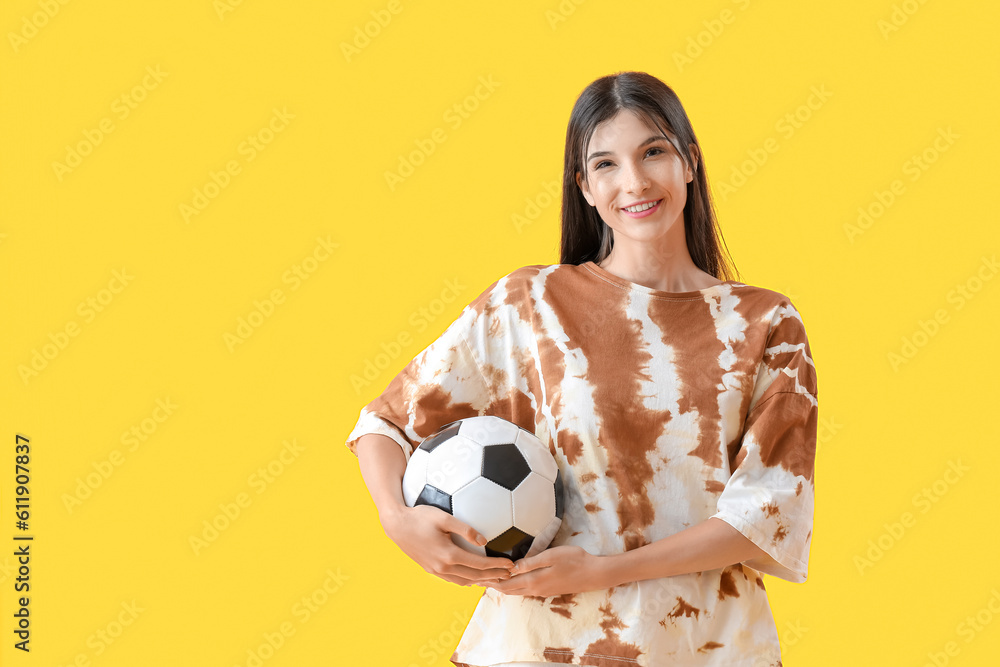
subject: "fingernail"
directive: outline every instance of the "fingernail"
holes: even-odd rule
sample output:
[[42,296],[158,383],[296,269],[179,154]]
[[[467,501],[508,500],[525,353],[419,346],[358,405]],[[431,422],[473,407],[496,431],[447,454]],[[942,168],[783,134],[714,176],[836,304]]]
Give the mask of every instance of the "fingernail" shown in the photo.
[[484,546],[488,541],[485,537],[480,534],[481,535],[477,535],[476,541],[479,546]]

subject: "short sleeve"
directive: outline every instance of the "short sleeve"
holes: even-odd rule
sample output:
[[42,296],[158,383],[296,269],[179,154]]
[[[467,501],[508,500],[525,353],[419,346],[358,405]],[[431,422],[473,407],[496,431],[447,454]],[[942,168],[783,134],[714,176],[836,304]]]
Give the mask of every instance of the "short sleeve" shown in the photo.
[[469,344],[468,337],[473,334],[481,318],[478,306],[486,297],[486,292],[464,309],[458,318],[434,341],[409,362],[390,382],[382,393],[361,409],[358,420],[346,440],[347,447],[357,456],[357,439],[368,433],[383,434],[395,440],[402,448],[406,461],[423,439],[452,421],[481,414],[491,405],[491,392]]
[[804,326],[798,311],[787,300],[776,309],[759,366],[740,446],[735,455],[733,473],[719,497],[716,517],[727,522],[767,553],[767,558],[745,560],[747,567],[796,583],[806,581],[814,511],[814,469],[818,413],[818,397],[816,372]]

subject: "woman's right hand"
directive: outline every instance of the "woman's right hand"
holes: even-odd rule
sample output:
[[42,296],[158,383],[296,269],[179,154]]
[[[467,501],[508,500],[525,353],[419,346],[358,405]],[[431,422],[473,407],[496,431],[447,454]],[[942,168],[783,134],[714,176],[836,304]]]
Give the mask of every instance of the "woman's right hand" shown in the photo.
[[480,544],[478,531],[441,509],[429,505],[403,506],[395,507],[380,519],[386,533],[406,554],[426,571],[452,583],[467,586],[507,579],[510,575],[509,569],[515,564],[508,558],[482,556],[465,550],[452,541],[451,534],[455,533],[473,544]]

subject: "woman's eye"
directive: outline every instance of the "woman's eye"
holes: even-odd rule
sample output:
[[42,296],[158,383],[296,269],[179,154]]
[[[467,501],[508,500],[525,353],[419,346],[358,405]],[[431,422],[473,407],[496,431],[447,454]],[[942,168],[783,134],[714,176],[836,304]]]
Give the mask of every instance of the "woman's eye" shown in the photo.
[[[662,148],[656,147],[652,147],[646,151],[647,157],[652,152],[653,155],[666,152]],[[606,160],[602,160],[594,165],[594,169],[597,170],[601,169],[605,165],[610,164],[610,161]]]

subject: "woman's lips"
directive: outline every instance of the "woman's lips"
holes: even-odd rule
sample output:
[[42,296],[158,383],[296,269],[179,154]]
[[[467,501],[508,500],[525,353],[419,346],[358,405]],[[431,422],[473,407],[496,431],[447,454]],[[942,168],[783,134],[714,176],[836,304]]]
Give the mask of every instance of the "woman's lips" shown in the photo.
[[623,213],[633,218],[640,218],[648,216],[657,211],[663,200],[656,200],[656,204],[650,208],[637,212],[631,212],[624,208],[621,209]]

